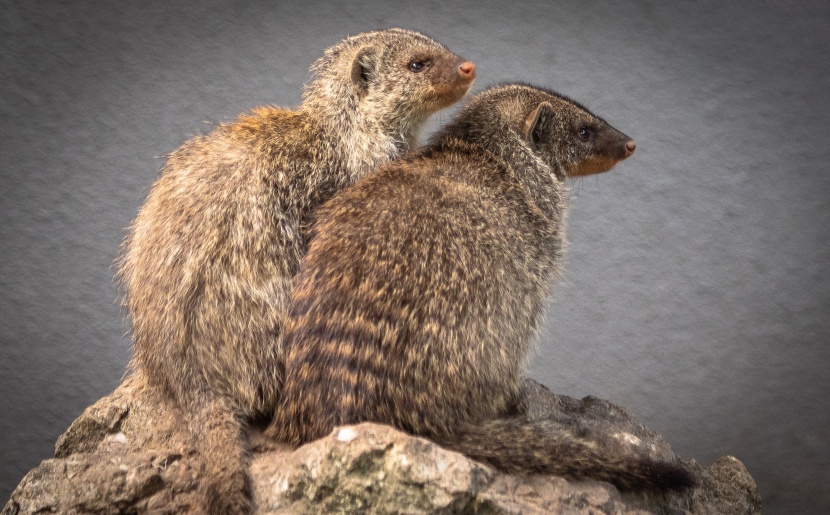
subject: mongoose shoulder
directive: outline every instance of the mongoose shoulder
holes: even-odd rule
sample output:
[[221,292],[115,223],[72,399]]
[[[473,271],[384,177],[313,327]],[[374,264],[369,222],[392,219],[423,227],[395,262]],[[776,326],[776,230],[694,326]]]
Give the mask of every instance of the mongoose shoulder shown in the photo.
[[692,476],[679,465],[626,456],[606,456],[594,442],[546,421],[530,421],[515,414],[525,359],[540,322],[551,281],[557,276],[562,258],[567,196],[564,178],[605,171],[634,152],[635,142],[578,104],[553,92],[523,85],[509,85],[490,89],[474,97],[424,149],[399,159],[342,192],[319,210],[312,240],[295,283],[284,335],[287,364],[283,397],[269,431],[277,438],[297,444],[325,436],[337,425],[369,421],[385,423],[429,438],[510,473],[550,473],[607,480],[623,488],[679,488],[693,484]]
[[180,405],[208,466],[206,477],[210,511],[243,511],[249,508],[244,493],[244,450],[241,444],[242,423],[249,417],[270,416],[276,404],[282,382],[283,357],[279,338],[292,281],[306,246],[308,213],[343,187],[411,146],[429,115],[461,99],[475,78],[475,66],[427,36],[408,30],[395,28],[352,36],[331,47],[311,66],[315,79],[305,88],[302,104],[295,110],[264,106],[191,140],[172,153],[130,228],[118,264],[135,343],[131,368],[165,391]]

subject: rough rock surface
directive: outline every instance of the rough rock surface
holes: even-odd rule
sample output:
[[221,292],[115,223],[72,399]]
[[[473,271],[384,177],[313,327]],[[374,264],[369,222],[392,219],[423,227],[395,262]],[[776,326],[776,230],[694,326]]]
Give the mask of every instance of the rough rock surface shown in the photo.
[[[607,482],[575,481],[549,476],[510,477],[421,438],[412,437],[387,426],[366,423],[337,429],[329,436],[296,449],[285,446],[257,445],[259,432],[252,429],[251,475],[253,496],[260,513],[545,513],[592,514],[696,513],[743,514],[760,513],[760,501],[753,481],[739,460],[725,456],[706,469],[693,462],[686,463],[698,474],[700,486],[691,493],[658,495],[622,494]],[[56,442],[56,458],[46,460],[25,476],[2,511],[2,515],[41,513],[179,513],[196,511],[201,462],[178,423],[179,411],[132,377],[114,392],[87,409]],[[555,395],[537,383],[527,380],[525,391],[528,418],[550,418],[584,433],[596,434],[604,444],[623,451],[629,445],[663,458],[673,457],[669,444],[618,407],[596,398],[577,399]]]

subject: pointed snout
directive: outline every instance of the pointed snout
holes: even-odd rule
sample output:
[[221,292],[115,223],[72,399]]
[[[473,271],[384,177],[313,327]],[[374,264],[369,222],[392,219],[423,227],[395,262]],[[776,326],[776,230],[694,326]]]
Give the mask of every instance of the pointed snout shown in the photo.
[[430,77],[433,87],[433,92],[435,104],[433,104],[432,109],[438,109],[447,107],[461,98],[469,91],[476,77],[476,67],[474,63],[455,55],[452,61],[442,61],[436,64],[437,72]]
[[634,140],[630,139],[624,144],[625,150],[625,152],[624,159],[630,157],[634,152],[636,148],[636,144]]
[[612,169],[616,164],[632,155],[637,147],[633,139],[610,126],[606,124],[597,130],[596,138],[594,140],[593,153],[587,156],[580,162],[565,172],[568,177],[582,176],[606,172]]
[[465,80],[471,82],[475,79],[476,75],[476,67],[474,63],[470,61],[466,61],[458,66],[458,72],[460,77]]

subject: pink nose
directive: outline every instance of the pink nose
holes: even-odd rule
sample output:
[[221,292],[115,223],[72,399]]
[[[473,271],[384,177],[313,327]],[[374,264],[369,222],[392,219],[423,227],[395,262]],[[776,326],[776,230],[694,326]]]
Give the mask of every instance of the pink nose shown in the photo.
[[467,62],[463,63],[458,67],[460,77],[461,76],[464,79],[471,81],[475,79],[476,73],[476,68],[474,63],[470,61]]
[[631,156],[634,152],[636,148],[636,144],[634,140],[629,140],[629,141],[625,143],[626,154],[626,158]]

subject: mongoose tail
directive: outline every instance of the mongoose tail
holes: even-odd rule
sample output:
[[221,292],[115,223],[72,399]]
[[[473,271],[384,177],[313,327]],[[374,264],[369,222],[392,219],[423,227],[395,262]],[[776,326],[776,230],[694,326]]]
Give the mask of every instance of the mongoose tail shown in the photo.
[[552,422],[531,421],[519,417],[492,420],[479,425],[462,425],[458,432],[450,437],[434,437],[440,444],[506,472],[516,474],[538,473],[558,475],[581,479],[590,478],[609,482],[622,490],[677,490],[692,487],[697,483],[694,476],[680,465],[636,456],[616,456],[602,451],[596,442],[576,436],[572,432]]

